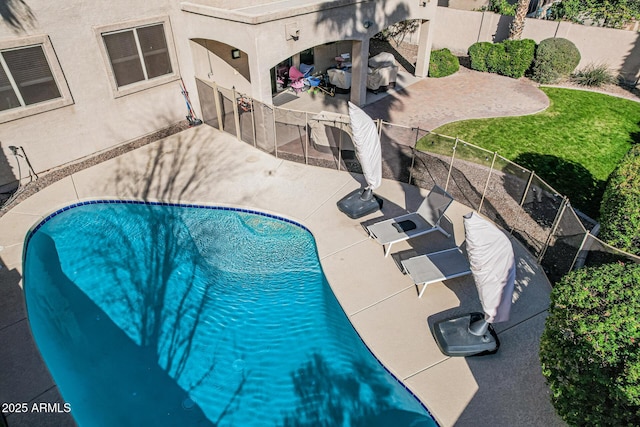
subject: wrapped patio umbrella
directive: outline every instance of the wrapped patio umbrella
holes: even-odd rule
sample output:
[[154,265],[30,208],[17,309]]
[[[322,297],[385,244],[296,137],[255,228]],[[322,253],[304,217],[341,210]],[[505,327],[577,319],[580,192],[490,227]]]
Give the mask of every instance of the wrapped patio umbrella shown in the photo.
[[476,213],[472,212],[464,216],[464,222],[467,252],[472,273],[483,309],[485,313],[474,313],[436,323],[433,330],[434,336],[442,352],[451,356],[466,356],[495,353],[499,347],[499,341],[497,335],[491,326],[492,323],[507,321],[509,318],[515,282],[516,269],[514,252],[510,240],[499,228]]
[[381,185],[382,175],[381,146],[376,126],[372,119],[363,111],[353,103],[348,102],[352,133],[352,137],[357,156],[362,168],[367,185],[365,188],[358,189],[348,194],[337,203],[338,209],[351,218],[359,218],[382,208],[382,200],[373,194],[373,191]]

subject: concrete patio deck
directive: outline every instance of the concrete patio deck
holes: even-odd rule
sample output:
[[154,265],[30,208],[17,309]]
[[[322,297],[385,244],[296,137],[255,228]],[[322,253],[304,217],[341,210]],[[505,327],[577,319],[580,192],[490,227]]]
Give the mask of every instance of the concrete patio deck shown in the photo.
[[[336,203],[341,197],[360,186],[361,176],[279,160],[203,124],[64,178],[23,202],[0,218],[0,257],[4,266],[0,271],[0,364],[3,370],[0,386],[0,402],[56,402],[62,399],[38,352],[30,334],[22,290],[22,253],[25,233],[49,213],[79,200],[106,198],[136,199],[246,207],[289,217],[307,226],[314,234],[323,270],[342,307],[361,337],[384,365],[421,399],[441,426],[563,426],[551,405],[538,360],[538,347],[549,302],[550,285],[543,271],[517,242],[513,242],[517,258],[517,281],[511,319],[496,326],[502,345],[498,354],[476,358],[448,358],[440,352],[429,331],[429,324],[452,315],[481,309],[471,276],[430,285],[421,300],[410,278],[399,272],[392,257],[384,258],[382,248],[367,236],[359,223],[383,216],[391,216],[417,207],[426,192],[408,185],[385,180],[376,193],[385,199],[383,211],[353,221],[337,210]],[[73,426],[73,420],[66,414],[6,414],[8,425]],[[462,216],[471,209],[455,202],[446,213],[457,245],[464,239]],[[430,235],[393,248],[397,251],[454,244]]]

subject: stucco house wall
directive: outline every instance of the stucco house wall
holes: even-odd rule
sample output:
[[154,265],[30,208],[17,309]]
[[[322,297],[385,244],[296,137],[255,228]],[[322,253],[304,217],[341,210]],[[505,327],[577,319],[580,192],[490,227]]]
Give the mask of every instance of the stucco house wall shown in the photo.
[[[409,18],[433,19],[437,3],[399,0],[385,2],[353,0],[301,0],[295,1],[201,0],[196,3],[164,0],[147,0],[133,3],[129,0],[113,0],[109,2],[27,0],[23,2],[9,1],[7,11],[13,15],[0,21],[0,50],[25,43],[33,37],[47,44],[49,65],[57,70],[56,81],[64,97],[54,103],[4,111],[0,111],[0,191],[14,185],[19,176],[16,160],[9,147],[22,147],[36,172],[40,173],[143,136],[184,120],[187,111],[178,80],[183,77],[197,114],[199,105],[195,77],[209,81],[215,81],[269,102],[271,98],[270,68],[279,62],[305,49],[337,40],[352,40],[362,57],[368,48],[368,38],[388,25]],[[101,32],[155,21],[163,21],[173,67],[171,74],[147,82],[139,87],[117,88],[102,39]],[[230,58],[231,48],[241,50],[239,59]],[[292,27],[300,30],[295,38],[289,37]]]
[[[226,71],[222,71],[224,77],[231,77],[233,81],[226,81],[227,87],[235,86],[238,90],[265,102],[271,97],[270,69],[280,62],[304,50],[331,42],[343,40],[351,40],[367,43],[364,50],[368,49],[368,39],[391,24],[408,19],[432,20],[436,15],[436,2],[424,2],[424,7],[418,2],[400,0],[385,2],[343,0],[334,2],[300,1],[297,6],[285,12],[261,13],[270,9],[254,4],[255,8],[245,8],[235,11],[222,8],[229,2],[208,0],[196,3],[181,3],[181,9],[186,13],[181,16],[181,37],[189,39],[202,39],[215,40],[235,47],[246,53],[251,71],[250,84],[238,73],[235,79]],[[217,71],[213,66],[211,70],[198,68],[194,71],[198,77],[204,79],[210,73],[209,81],[222,81],[215,76]],[[192,46],[195,56],[203,56],[198,47]],[[207,62],[199,60],[199,67]],[[290,37],[294,30],[297,37]]]
[[[44,171],[149,133],[184,119],[187,111],[177,81],[180,71],[176,56],[173,76],[161,84],[123,96],[114,96],[109,67],[101,54],[100,37],[97,28],[130,22],[134,23],[147,18],[171,20],[171,3],[167,0],[147,0],[132,8],[129,0],[114,0],[106,4],[101,2],[32,0],[25,3],[23,10],[16,12],[17,25],[11,26],[6,19],[0,23],[0,42],[19,42],[32,36],[42,36],[50,41],[54,55],[47,60],[59,64],[63,75],[58,80],[58,86],[69,88],[69,104],[49,111],[10,120],[11,110],[0,112],[0,156],[6,157],[9,167],[0,170],[0,185],[10,183],[18,177],[16,164],[8,146],[22,146],[36,172]],[[166,37],[173,39],[171,28],[165,28]]]

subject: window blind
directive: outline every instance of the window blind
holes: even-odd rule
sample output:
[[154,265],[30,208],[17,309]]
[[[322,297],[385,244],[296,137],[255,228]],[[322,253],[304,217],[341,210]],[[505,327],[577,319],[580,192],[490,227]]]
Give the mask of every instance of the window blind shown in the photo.
[[[26,105],[30,105],[41,102],[62,97],[60,93],[41,45],[31,47],[9,50],[2,52],[3,57],[11,74]],[[4,87],[4,82],[0,81],[0,86]],[[7,75],[3,73],[5,79]],[[6,82],[10,86],[7,78]]]
[[122,86],[144,80],[144,75],[133,32],[133,30],[109,34],[103,36],[105,44],[111,63],[117,85]]
[[166,42],[163,25],[160,24],[152,26],[137,28],[138,38],[143,56],[148,78],[152,78],[171,73],[172,69]]
[[2,111],[14,108],[21,106],[19,101],[3,68],[4,67],[0,67],[0,111]]

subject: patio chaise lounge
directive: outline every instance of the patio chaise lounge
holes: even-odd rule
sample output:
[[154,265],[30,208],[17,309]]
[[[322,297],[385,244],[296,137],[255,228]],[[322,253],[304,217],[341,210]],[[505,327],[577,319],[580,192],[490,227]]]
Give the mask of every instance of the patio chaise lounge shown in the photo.
[[447,237],[451,235],[440,227],[440,222],[446,210],[453,201],[452,196],[439,186],[435,185],[430,191],[419,207],[416,212],[406,214],[369,225],[365,225],[364,227],[370,237],[375,239],[377,242],[386,247],[385,252],[385,258],[389,255],[392,244],[403,241],[435,231],[439,231]]
[[468,259],[458,247],[448,249],[439,251],[433,253],[420,255],[401,261],[402,267],[405,272],[410,275],[416,286],[424,285],[419,294],[420,299],[429,284],[466,275],[471,273],[470,265]]

